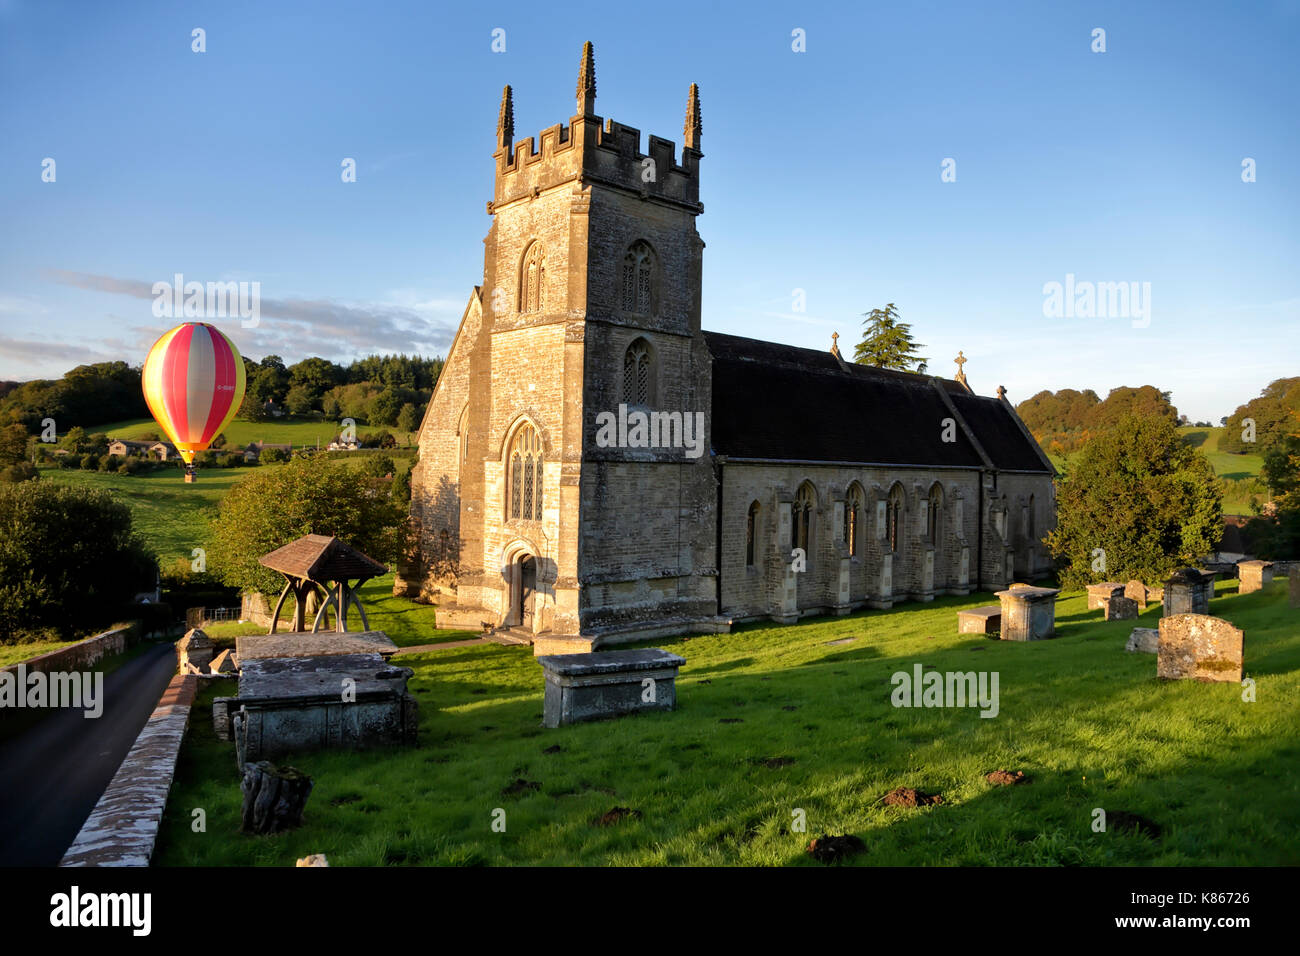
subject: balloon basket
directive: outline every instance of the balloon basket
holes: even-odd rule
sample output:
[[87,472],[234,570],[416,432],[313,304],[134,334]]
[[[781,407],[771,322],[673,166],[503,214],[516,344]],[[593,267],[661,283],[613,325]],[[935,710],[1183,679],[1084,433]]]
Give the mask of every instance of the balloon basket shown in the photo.
[[186,470],[184,477],[184,483],[194,483],[197,479],[196,473],[192,470]]

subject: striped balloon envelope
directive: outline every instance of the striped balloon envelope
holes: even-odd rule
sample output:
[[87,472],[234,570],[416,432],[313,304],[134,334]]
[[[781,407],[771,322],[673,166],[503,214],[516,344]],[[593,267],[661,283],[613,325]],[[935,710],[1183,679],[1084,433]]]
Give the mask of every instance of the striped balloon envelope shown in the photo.
[[169,330],[152,347],[143,366],[142,385],[145,398],[154,418],[171,439],[187,465],[192,464],[195,453],[204,450],[238,412],[245,393],[246,378],[243,360],[231,340],[215,326],[200,322],[188,322]]

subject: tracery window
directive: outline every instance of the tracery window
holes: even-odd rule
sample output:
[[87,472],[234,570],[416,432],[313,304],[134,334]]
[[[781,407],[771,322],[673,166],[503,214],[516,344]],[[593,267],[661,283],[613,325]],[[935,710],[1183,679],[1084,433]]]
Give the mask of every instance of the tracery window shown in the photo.
[[509,519],[541,520],[543,456],[540,438],[536,429],[530,425],[523,425],[514,436],[508,458],[509,464]]
[[623,398],[628,405],[646,405],[650,404],[652,377],[652,355],[648,343],[643,339],[639,338],[626,349],[624,363]]
[[654,255],[648,244],[643,241],[638,241],[629,248],[623,260],[621,305],[624,312],[648,316],[653,310],[653,289],[655,265]]
[[544,251],[540,242],[534,242],[529,246],[521,269],[519,299],[520,312],[534,312],[542,309],[544,296],[546,267]]

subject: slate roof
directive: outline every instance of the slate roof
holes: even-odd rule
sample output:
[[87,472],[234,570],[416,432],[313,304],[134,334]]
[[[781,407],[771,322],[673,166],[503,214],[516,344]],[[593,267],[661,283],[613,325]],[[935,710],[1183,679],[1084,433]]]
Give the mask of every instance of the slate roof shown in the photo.
[[299,577],[320,583],[361,578],[366,579],[387,574],[387,567],[363,554],[336,537],[308,534],[258,559],[260,564],[292,577]]
[[943,419],[953,417],[941,388],[997,468],[1050,473],[1030,441],[999,399],[972,395],[955,381],[841,362],[828,351],[801,348],[720,333],[703,332],[713,358],[712,443],[714,453],[728,457],[783,461],[823,461],[979,468],[985,464],[964,429],[958,428],[956,442],[943,442]]

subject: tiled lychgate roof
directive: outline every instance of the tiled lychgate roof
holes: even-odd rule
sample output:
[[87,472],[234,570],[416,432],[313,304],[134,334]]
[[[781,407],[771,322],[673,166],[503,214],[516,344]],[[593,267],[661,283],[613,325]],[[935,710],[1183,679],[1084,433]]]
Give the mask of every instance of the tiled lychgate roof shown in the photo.
[[[1000,399],[971,395],[957,382],[843,362],[830,353],[707,331],[703,334],[713,358],[712,443],[714,453],[732,458],[783,461],[818,461],[977,468],[986,466],[971,437],[975,439],[996,468],[1050,473],[1035,447]],[[945,418],[966,423],[955,430],[955,441],[944,441]]]
[[258,563],[292,577],[299,577],[318,582],[347,580],[380,576],[387,573],[387,567],[332,536],[308,534],[260,558]]

